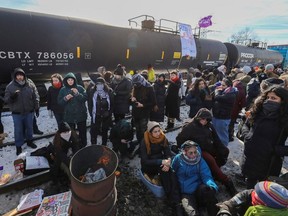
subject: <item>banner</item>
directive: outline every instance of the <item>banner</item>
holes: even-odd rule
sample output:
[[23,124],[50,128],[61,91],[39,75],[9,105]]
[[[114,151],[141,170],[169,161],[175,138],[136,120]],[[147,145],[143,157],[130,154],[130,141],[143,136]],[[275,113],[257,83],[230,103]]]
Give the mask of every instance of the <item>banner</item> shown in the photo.
[[184,57],[182,56],[196,57],[196,46],[193,34],[192,33],[192,29],[190,25],[179,23],[179,29],[180,33],[181,45],[182,50],[181,51],[182,55],[180,56]]
[[208,27],[212,25],[212,21],[211,20],[212,16],[210,15],[206,17],[205,17],[201,19],[200,19],[198,23],[199,27],[204,28]]

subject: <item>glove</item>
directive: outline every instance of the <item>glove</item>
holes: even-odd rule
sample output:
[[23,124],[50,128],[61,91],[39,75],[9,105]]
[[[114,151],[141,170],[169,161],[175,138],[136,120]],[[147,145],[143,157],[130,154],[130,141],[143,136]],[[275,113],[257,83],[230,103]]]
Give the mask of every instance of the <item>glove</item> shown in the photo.
[[37,119],[39,116],[39,109],[36,109],[35,112]]
[[218,187],[216,183],[212,180],[211,179],[207,181],[206,184],[208,186],[216,191],[218,191]]
[[20,92],[21,91],[17,90],[9,97],[13,100],[15,100],[18,96]]
[[48,110],[48,116],[51,118],[53,118],[53,114],[52,110]]

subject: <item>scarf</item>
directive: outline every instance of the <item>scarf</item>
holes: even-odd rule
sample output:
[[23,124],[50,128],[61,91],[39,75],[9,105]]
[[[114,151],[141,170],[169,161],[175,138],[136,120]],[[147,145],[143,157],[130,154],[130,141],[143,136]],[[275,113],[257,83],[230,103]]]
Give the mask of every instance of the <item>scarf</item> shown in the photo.
[[26,81],[24,80],[19,81],[21,80],[15,80],[18,84],[22,86],[25,85]]
[[181,157],[184,162],[189,165],[195,165],[199,163],[201,159],[201,155],[199,151],[198,150],[197,148],[197,157],[195,159],[191,159],[186,156],[184,152],[182,152],[180,157]]
[[177,77],[173,78],[171,78],[171,82],[172,80],[175,84],[179,79],[178,75]]
[[269,115],[271,113],[275,113],[275,112],[277,113],[279,111],[280,107],[280,103],[274,102],[275,101],[266,100],[263,104],[263,111],[265,115]]
[[98,95],[99,95],[101,99],[106,98],[108,103],[108,110],[110,110],[110,99],[107,91],[106,93],[104,90],[96,90],[93,96],[93,102],[92,117],[92,122],[95,123],[97,108],[97,99]]
[[58,89],[62,87],[62,83],[60,82],[56,82],[58,83],[54,83],[52,84],[54,88]]
[[146,147],[148,156],[149,155],[151,154],[151,143],[154,144],[159,144],[163,143],[164,140],[164,147],[168,146],[168,142],[165,136],[165,135],[161,129],[160,137],[158,138],[153,137],[150,132],[146,131],[145,131],[144,136],[144,140]]

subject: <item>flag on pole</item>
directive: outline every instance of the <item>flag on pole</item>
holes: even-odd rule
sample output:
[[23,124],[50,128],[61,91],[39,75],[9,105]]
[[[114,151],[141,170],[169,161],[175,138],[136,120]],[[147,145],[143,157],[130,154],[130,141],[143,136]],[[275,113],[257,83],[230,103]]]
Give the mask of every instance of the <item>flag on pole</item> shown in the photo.
[[181,43],[181,49],[182,47],[181,54],[182,58],[183,56],[196,57],[196,46],[194,37],[192,33],[192,29],[190,25],[179,23],[179,27]]
[[212,16],[210,15],[205,17],[201,19],[200,19],[198,23],[199,27],[204,28],[208,27],[212,25],[212,21],[211,20]]

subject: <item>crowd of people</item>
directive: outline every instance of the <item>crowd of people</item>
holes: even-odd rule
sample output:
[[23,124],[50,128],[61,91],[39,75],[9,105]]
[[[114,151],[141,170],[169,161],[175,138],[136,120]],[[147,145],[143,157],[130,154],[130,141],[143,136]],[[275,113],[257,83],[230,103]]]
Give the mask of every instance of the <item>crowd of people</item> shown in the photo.
[[[89,74],[91,80],[89,86],[82,86],[74,73],[68,73],[64,78],[59,74],[53,74],[47,96],[47,107],[50,117],[54,117],[59,127],[52,144],[57,173],[62,165],[67,168],[69,159],[67,156],[68,148],[72,148],[73,153],[87,145],[87,123],[88,113],[91,119],[90,140],[91,145],[99,144],[107,145],[108,138],[112,143],[112,148],[120,158],[128,157],[133,159],[135,152],[139,152],[142,172],[151,177],[158,176],[169,201],[174,205],[176,215],[201,215],[199,208],[204,205],[209,215],[233,215],[235,210],[230,201],[219,204],[215,195],[218,191],[217,182],[224,184],[231,196],[248,197],[243,212],[256,203],[267,206],[260,199],[262,184],[266,185],[269,176],[279,176],[281,172],[283,157],[288,155],[288,146],[284,146],[288,135],[288,81],[286,72],[276,69],[270,64],[259,67],[245,66],[241,68],[237,66],[229,70],[225,65],[210,69],[192,68],[188,69],[186,92],[183,88],[184,84],[182,74],[176,70],[166,75],[164,73],[156,75],[152,65],[147,65],[147,70],[126,72],[125,67],[119,64],[114,71],[106,71],[105,67],[99,67],[97,72]],[[13,79],[8,85],[1,103],[6,102],[12,113],[16,151],[17,156],[22,152],[22,145],[26,142],[28,147],[37,148],[33,140],[33,123],[39,115],[39,96],[36,86],[21,68],[15,68]],[[244,143],[243,159],[241,163],[242,176],[247,186],[245,194],[238,195],[231,176],[227,176],[220,168],[226,164],[229,153],[229,142],[234,141],[234,128],[241,111],[245,111],[242,126],[237,133]],[[184,99],[189,108],[189,122],[185,124],[175,139],[178,145],[170,145],[159,123],[167,121],[166,130],[173,128],[176,119],[180,121],[180,102]],[[280,209],[287,208],[288,192],[282,186],[280,195],[284,200]],[[124,117],[131,111],[132,115],[131,122]],[[0,135],[4,134],[3,124],[0,124]],[[97,136],[102,137],[102,143],[97,143]],[[251,211],[245,215],[253,215]]]

